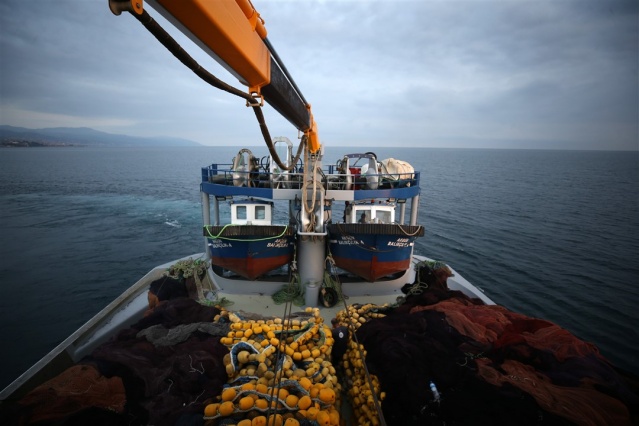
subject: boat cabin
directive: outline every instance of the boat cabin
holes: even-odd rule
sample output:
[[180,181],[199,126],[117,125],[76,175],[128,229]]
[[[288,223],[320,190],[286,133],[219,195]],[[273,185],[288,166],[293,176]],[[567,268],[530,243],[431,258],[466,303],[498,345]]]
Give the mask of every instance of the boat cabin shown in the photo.
[[231,225],[272,225],[272,216],[273,202],[251,199],[250,200],[232,201],[231,204]]
[[380,224],[390,224],[395,222],[395,205],[391,204],[369,204],[351,204],[345,208],[345,223],[358,223],[369,224],[373,223]]

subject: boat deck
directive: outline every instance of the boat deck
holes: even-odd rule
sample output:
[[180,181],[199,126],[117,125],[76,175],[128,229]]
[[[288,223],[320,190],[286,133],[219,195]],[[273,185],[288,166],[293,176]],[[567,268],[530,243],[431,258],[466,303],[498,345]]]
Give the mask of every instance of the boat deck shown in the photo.
[[[191,259],[205,259],[205,253],[197,253],[159,265],[151,270],[128,289],[4,389],[0,393],[0,401],[15,399],[22,396],[39,384],[53,377],[80,360],[98,346],[106,341],[118,331],[139,320],[148,309],[147,293],[151,282],[159,278],[177,261]],[[230,310],[255,313],[265,316],[283,317],[286,305],[277,305],[271,296],[286,284],[280,281],[264,282],[233,281],[229,279],[222,281],[222,286],[207,283],[219,299],[223,297],[234,303],[229,308]],[[402,296],[401,287],[405,284],[414,280],[414,271],[412,267],[404,276],[391,282],[365,283],[344,281],[343,290],[348,305],[372,303],[377,305],[392,304],[397,301],[397,297]],[[479,298],[488,304],[494,304],[489,298],[453,270],[454,277],[449,278],[448,285],[453,290],[461,290],[470,296]],[[319,304],[312,305],[319,309],[324,320],[328,323],[344,308],[344,303],[340,301],[335,306],[328,308]],[[427,258],[420,256],[414,256],[413,265]],[[292,306],[292,312],[302,311],[305,306]]]
[[[446,280],[447,287],[484,302],[472,301],[437,288],[407,302],[380,321],[359,329],[357,334],[366,341],[365,350],[371,355],[369,368],[385,388],[380,388],[383,393],[396,393],[402,397],[388,398],[383,406],[387,424],[423,424],[424,416],[441,416],[446,419],[472,419],[471,424],[479,424],[498,415],[512,416],[510,424],[530,414],[537,420],[539,413],[558,415],[577,423],[593,415],[607,424],[626,424],[637,413],[630,408],[637,402],[636,389],[626,377],[612,368],[593,345],[581,341],[554,324],[514,313],[493,304],[491,300],[451,268],[453,275]],[[124,293],[0,393],[1,408],[12,407],[27,393],[49,380],[69,374],[74,364],[114,343],[113,338],[130,325],[142,319],[149,306],[147,294],[151,283],[161,277],[177,260],[153,269]],[[202,284],[204,294],[233,301],[227,315],[236,317],[231,331],[247,324],[257,327],[261,324],[249,316],[242,320],[242,312],[281,320],[287,314],[285,305],[275,303],[269,291],[283,287],[283,282],[253,282],[254,288],[228,280],[219,287],[208,278]],[[412,268],[406,275],[389,282],[369,284],[343,282],[343,290],[352,315],[354,304],[375,305],[393,304],[402,293],[400,283],[406,283],[416,275]],[[364,387],[364,378],[355,379],[348,372],[334,390],[341,396],[340,412],[345,424],[362,424],[362,416],[370,411],[359,397],[356,382]],[[575,382],[594,380],[604,390],[595,394],[590,386],[570,386],[553,384],[548,375],[553,369],[575,378]],[[579,394],[584,400],[569,399],[580,407],[570,412],[556,411],[556,405],[547,405],[544,398],[536,399],[540,391],[542,395],[552,394],[559,402],[567,395]],[[194,415],[201,420],[206,406],[215,405],[215,393],[198,389],[184,397],[191,401],[206,393],[206,400],[200,400]],[[318,306],[319,315],[327,326],[336,316],[344,326],[343,302],[329,308]],[[237,337],[209,337],[205,345],[226,345],[225,353],[239,341]],[[357,345],[351,340],[341,368],[358,363]],[[168,301],[167,309],[173,309],[171,302],[189,302],[189,309],[211,309],[181,298]],[[575,365],[588,365],[590,369],[566,370],[565,356]],[[191,352],[187,352],[186,367],[190,366],[196,381],[203,372],[189,365]],[[412,406],[399,407],[408,398],[422,398]],[[505,348],[493,348],[493,342],[505,337]],[[550,365],[536,369],[540,354]],[[603,383],[597,379],[604,373],[613,381]],[[513,404],[520,404],[523,411],[508,409]],[[198,253],[181,260],[201,258],[204,254]],[[368,319],[381,317],[373,308]],[[305,307],[292,306],[292,313],[303,311]],[[519,327],[524,333],[513,336],[514,327]],[[427,259],[414,256],[413,264]],[[241,390],[240,384],[225,384]],[[460,377],[466,378],[461,382],[449,382]],[[395,377],[408,378],[398,384]],[[123,361],[138,359],[127,355]],[[180,406],[178,415],[187,414]],[[488,404],[495,412],[486,412]],[[502,381],[510,386],[502,389]],[[430,394],[422,391],[430,386]],[[222,336],[232,336],[224,330]],[[478,386],[485,391],[477,393]],[[508,358],[511,353],[519,357]]]

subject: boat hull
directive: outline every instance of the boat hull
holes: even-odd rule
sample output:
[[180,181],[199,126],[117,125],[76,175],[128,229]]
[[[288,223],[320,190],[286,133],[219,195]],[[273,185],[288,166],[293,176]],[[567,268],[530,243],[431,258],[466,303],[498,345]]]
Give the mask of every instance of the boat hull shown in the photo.
[[330,253],[337,267],[356,275],[370,282],[374,282],[382,278],[396,273],[405,272],[410,266],[412,253],[415,239],[419,236],[423,236],[424,231],[422,226],[409,226],[393,224],[337,224],[328,226]]
[[206,226],[204,232],[207,237],[210,257],[212,265],[229,270],[247,279],[252,280],[257,278],[292,261],[294,253],[295,241],[294,230],[286,226],[277,226],[241,225],[228,227],[220,226]]

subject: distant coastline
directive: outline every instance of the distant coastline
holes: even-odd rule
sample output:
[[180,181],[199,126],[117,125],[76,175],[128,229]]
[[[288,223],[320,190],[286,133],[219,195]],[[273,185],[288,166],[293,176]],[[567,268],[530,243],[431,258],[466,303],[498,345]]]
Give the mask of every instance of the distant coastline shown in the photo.
[[48,147],[83,147],[87,145],[58,142],[42,142],[27,140],[2,140],[0,143],[0,148],[22,148],[27,147],[31,148]]
[[112,147],[174,147],[203,146],[199,143],[189,140],[180,138],[159,136],[153,137],[141,137],[103,132],[84,127],[76,128],[65,127],[32,129],[5,125],[0,125],[0,147],[9,148],[70,147],[89,147],[93,146]]

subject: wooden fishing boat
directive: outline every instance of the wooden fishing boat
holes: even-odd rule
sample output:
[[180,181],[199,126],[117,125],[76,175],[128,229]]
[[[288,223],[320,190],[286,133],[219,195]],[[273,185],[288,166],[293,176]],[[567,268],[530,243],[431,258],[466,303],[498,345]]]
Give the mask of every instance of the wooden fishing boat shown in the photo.
[[395,212],[396,204],[393,200],[376,203],[371,202],[349,203],[345,211],[346,222],[327,225],[329,236],[329,249],[336,266],[368,281],[373,282],[382,278],[405,272],[410,266],[415,239],[424,235],[423,225],[402,225],[395,222]]

